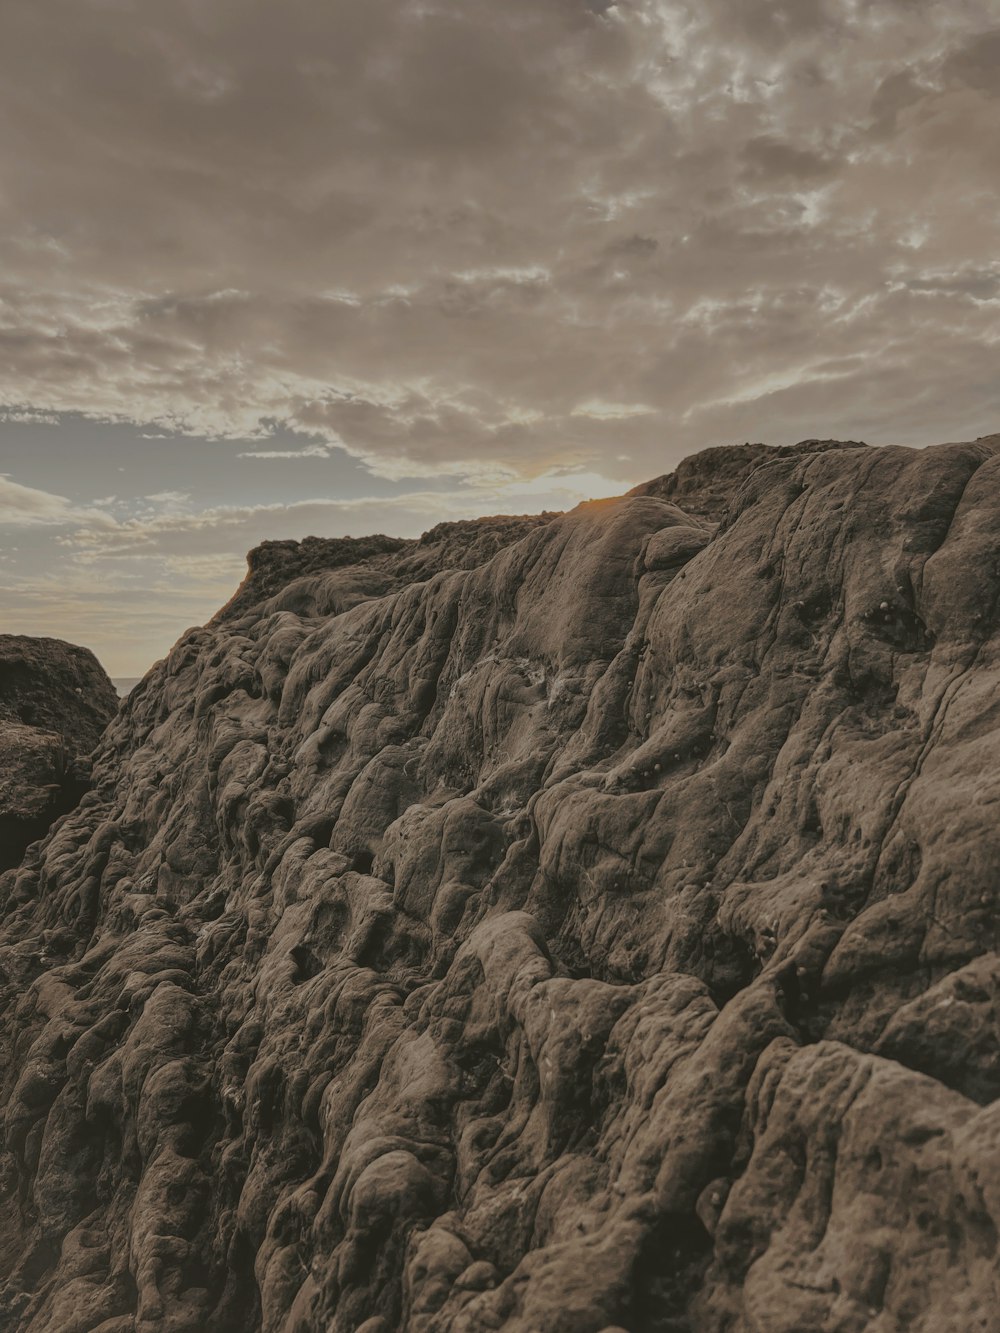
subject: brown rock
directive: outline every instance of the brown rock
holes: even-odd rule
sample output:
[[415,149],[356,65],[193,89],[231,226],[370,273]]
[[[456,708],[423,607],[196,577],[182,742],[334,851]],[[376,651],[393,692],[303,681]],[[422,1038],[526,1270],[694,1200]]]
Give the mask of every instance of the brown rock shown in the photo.
[[53,639],[0,635],[0,871],[18,864],[29,844],[42,836],[56,819],[73,808],[89,785],[89,755],[119,704],[114,687],[90,651]]
[[1000,1172],[997,1136],[996,866],[1000,864],[1000,439],[915,451],[818,442],[697,457],[632,497],[584,505],[566,515],[445,529],[430,541],[257,557],[236,604],[182,640],[126,702],[97,751],[95,789],[20,870],[0,878],[4,1059],[0,1305],[16,1333],[86,1330],[269,1333],[690,1330],[694,1333],[800,1333],[815,1329],[965,1333],[996,1328]]

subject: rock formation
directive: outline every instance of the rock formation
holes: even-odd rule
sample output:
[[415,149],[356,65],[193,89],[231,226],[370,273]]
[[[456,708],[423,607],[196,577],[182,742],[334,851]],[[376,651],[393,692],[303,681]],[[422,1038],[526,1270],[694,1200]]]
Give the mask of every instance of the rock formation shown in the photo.
[[73,808],[89,785],[89,755],[118,705],[117,693],[95,657],[88,650],[54,639],[0,634],[0,871],[18,865],[29,843],[43,836],[57,818]]
[[447,528],[428,542],[266,547],[225,613],[184,637],[125,702],[95,757],[95,790],[0,883],[4,1052],[0,1306],[15,1333],[481,1333],[669,1333],[990,1333],[998,1327],[997,1229],[1000,1224],[1000,820],[1000,437],[918,451],[814,441],[776,455],[755,445],[715,466],[703,457],[633,495],[554,516]]

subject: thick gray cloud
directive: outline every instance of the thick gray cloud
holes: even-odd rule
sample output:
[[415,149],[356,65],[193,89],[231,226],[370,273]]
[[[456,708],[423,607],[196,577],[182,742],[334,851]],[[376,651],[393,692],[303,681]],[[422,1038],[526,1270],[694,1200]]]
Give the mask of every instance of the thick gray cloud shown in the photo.
[[[73,423],[111,420],[173,452],[184,435],[216,440],[149,495],[184,492],[192,559],[209,555],[208,531],[229,533],[227,579],[242,542],[297,526],[297,501],[325,496],[316,474],[329,462],[328,501],[385,498],[370,527],[470,508],[554,493],[557,469],[581,469],[577,492],[635,482],[707,443],[826,434],[915,443],[987,433],[1000,419],[998,223],[1000,39],[993,0],[787,0],[618,0],[284,0],[47,0],[8,0],[0,45],[0,398],[15,415],[0,427],[0,448],[28,409],[64,422],[65,450],[87,449],[91,480],[44,484],[12,446],[0,455],[7,482],[51,494],[34,511],[66,518],[65,558],[99,560],[90,533],[117,526],[121,560],[132,530],[166,502],[117,499],[103,526],[77,516],[119,490],[118,446],[105,456]],[[371,484],[338,494],[351,455]],[[168,528],[152,528],[149,542],[170,559]],[[229,475],[232,495],[218,496],[219,468]]]

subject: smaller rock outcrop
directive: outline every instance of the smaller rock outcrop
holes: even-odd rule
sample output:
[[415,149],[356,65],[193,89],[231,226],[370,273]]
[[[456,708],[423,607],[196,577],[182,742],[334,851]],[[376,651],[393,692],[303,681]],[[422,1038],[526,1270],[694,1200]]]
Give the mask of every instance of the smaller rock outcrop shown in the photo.
[[235,625],[257,617],[265,605],[270,612],[288,612],[307,619],[341,614],[362,602],[395,593],[412,583],[424,581],[445,570],[470,570],[485,564],[501,550],[559,516],[549,511],[536,515],[503,515],[440,523],[415,540],[383,536],[330,538],[309,536],[302,540],[266,541],[248,553],[248,572],[233,598],[218,612],[211,623]]
[[95,656],[87,649],[53,639],[0,634],[0,871],[18,865],[28,844],[43,836],[55,820],[75,807],[89,784],[89,756],[118,705],[117,692]]
[[717,446],[703,450],[682,460],[676,470],[640,484],[627,493],[629,497],[652,497],[670,501],[682,507],[687,514],[714,522],[720,521],[743,483],[760,466],[781,459],[798,458],[834,449],[867,448],[865,442],[810,438],[792,445],[770,446],[761,443]]

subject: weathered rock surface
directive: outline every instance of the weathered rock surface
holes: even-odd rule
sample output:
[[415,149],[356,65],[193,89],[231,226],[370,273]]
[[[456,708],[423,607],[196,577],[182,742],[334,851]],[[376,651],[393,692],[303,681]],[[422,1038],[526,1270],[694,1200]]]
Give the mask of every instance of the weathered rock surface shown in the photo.
[[279,1333],[692,1330],[702,1333],[965,1333],[998,1329],[997,1229],[1000,1224],[1000,939],[1000,437],[920,451],[822,444],[728,460],[723,474],[695,459],[681,481],[478,540],[465,529],[342,563],[337,556],[249,586],[211,626],[188,633],[127,700],[100,747],[94,792],[1,883],[5,1047],[0,1306],[16,1333]]
[[712,447],[684,459],[674,471],[639,485],[628,493],[629,497],[654,496],[678,503],[688,514],[715,522],[722,518],[740,485],[763,463],[822,452],[831,448],[866,448],[863,442],[809,439],[794,445],[771,447],[761,443]]
[[86,649],[48,638],[0,635],[0,871],[18,865],[29,843],[43,836],[57,818],[74,808],[89,784],[89,755],[119,704],[115,689],[95,657]]
[[526,516],[497,516],[472,521],[440,523],[416,541],[378,536],[359,539],[308,537],[302,541],[269,541],[249,552],[248,574],[235,595],[212,622],[237,619],[247,613],[252,620],[260,619],[263,610],[290,610],[306,616],[338,614],[361,602],[393,592],[445,570],[471,569],[483,564],[505,546],[554,519],[555,513]]

